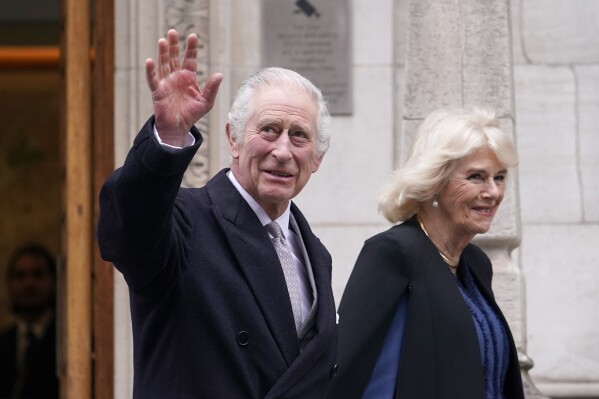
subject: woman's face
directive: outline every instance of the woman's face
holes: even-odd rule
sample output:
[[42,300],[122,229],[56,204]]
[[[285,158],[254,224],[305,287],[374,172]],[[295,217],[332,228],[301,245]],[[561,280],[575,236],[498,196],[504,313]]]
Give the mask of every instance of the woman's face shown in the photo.
[[457,161],[449,177],[448,184],[439,193],[439,210],[445,222],[449,224],[449,228],[456,234],[471,236],[487,232],[490,227],[498,207],[504,197],[505,183],[507,172],[505,166],[501,164],[492,150],[485,148]]

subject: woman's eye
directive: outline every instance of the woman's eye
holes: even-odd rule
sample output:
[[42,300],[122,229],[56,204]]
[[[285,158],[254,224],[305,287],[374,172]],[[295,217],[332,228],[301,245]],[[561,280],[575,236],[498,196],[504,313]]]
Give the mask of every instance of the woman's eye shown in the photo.
[[484,179],[482,175],[477,173],[469,176],[468,179],[472,181],[484,181]]
[[506,178],[506,176],[504,175],[497,175],[499,176],[495,176],[495,178],[494,178],[496,182],[503,182]]

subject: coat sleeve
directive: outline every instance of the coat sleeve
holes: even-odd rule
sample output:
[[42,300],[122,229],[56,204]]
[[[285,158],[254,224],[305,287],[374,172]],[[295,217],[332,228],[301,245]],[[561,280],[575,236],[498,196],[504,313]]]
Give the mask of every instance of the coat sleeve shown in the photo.
[[165,277],[174,270],[167,270],[167,265],[174,268],[180,263],[180,257],[187,253],[184,249],[185,241],[180,239],[190,227],[191,222],[186,217],[184,206],[176,200],[183,175],[201,142],[201,137],[196,129],[191,129],[197,143],[193,146],[178,150],[170,149],[159,144],[153,133],[154,120],[152,116],[146,123],[138,134],[122,168],[117,169],[104,184],[100,193],[100,213],[97,228],[97,237],[101,254],[104,259],[113,263],[123,274],[131,289],[137,290],[147,285],[158,276]]
[[378,235],[366,241],[360,253],[346,287],[339,308],[339,323],[338,370],[333,379],[328,398],[359,398],[367,383],[401,299],[408,290],[410,282],[410,268],[405,259],[400,243],[397,238],[387,232]]

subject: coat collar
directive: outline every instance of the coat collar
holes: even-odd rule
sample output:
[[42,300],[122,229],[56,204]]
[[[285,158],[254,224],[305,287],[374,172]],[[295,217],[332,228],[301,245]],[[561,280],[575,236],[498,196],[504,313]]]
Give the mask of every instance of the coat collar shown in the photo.
[[206,186],[211,203],[211,209],[223,232],[231,248],[241,270],[263,314],[272,335],[289,367],[272,388],[268,396],[284,392],[319,359],[319,353],[330,349],[330,337],[335,327],[335,310],[330,277],[330,265],[321,249],[322,244],[313,234],[307,221],[292,201],[291,208],[294,220],[301,233],[312,266],[318,297],[316,321],[317,336],[312,338],[308,344],[302,348],[301,353],[283,273],[279,265],[277,254],[265,229],[252,209],[235,188],[226,175],[228,169],[223,169]]
[[226,175],[227,169],[223,169],[207,184],[207,191],[211,201],[211,209],[225,236],[241,270],[263,314],[267,324],[288,365],[299,355],[299,346],[289,299],[282,270],[278,265],[278,257],[265,229],[254,212],[234,187]]

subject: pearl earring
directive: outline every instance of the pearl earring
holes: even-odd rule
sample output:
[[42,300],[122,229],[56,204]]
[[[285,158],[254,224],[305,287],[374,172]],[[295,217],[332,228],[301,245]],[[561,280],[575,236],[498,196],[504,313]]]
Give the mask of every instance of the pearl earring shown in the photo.
[[438,197],[438,193],[434,195],[432,205],[434,208],[438,208],[439,206]]

